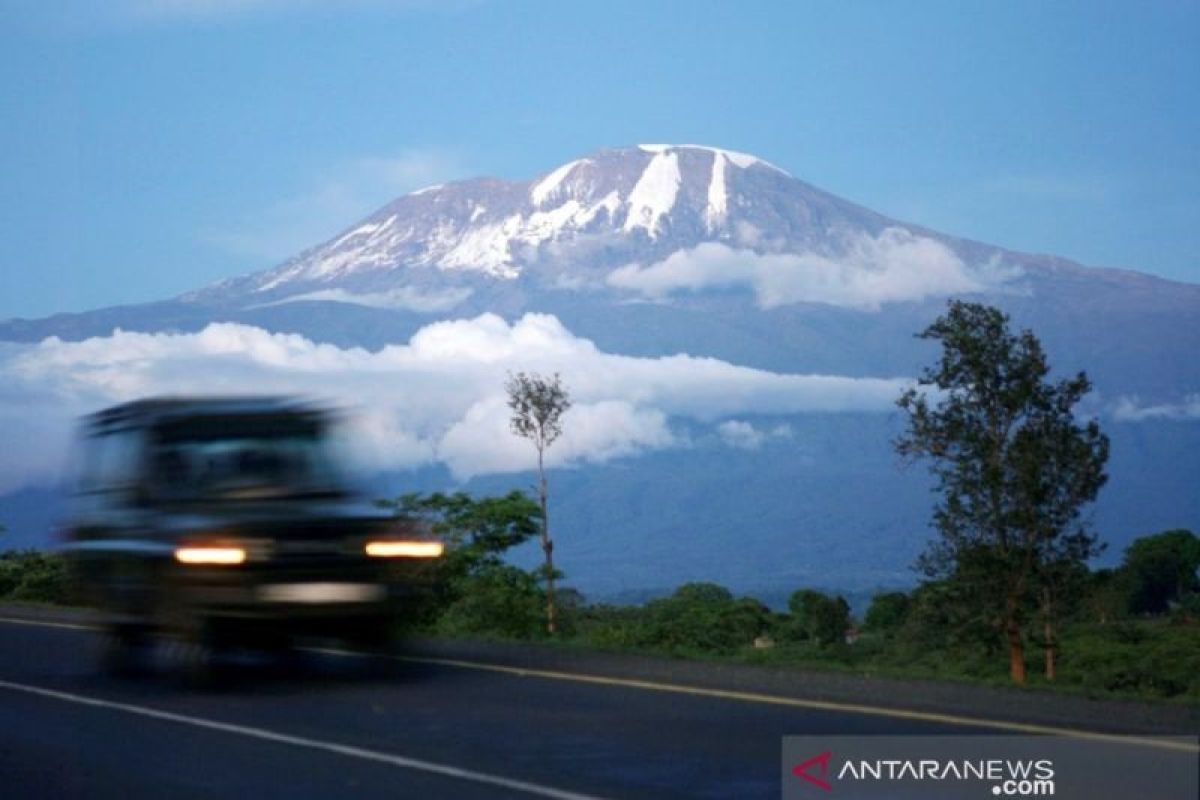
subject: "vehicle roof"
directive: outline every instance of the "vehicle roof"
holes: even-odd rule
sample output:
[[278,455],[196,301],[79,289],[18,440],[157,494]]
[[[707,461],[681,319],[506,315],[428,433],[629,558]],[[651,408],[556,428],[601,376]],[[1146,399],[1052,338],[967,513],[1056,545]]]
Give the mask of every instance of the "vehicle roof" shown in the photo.
[[311,401],[299,398],[282,396],[182,397],[175,396],[145,398],[109,407],[86,416],[84,425],[93,430],[131,426],[151,426],[177,419],[212,416],[236,416],[280,414],[324,418],[331,417],[330,410]]

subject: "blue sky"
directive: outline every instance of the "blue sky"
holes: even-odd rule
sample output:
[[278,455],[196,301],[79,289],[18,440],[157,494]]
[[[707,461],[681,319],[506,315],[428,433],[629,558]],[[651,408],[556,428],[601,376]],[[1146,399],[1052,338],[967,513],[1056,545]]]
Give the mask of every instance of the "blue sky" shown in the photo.
[[705,143],[755,153],[824,189],[903,220],[1017,249],[1060,254],[1093,265],[1128,267],[1200,283],[1200,3],[938,2],[723,3],[220,0],[111,0],[105,3],[0,1],[0,75],[4,98],[0,136],[0,317],[29,316],[162,298],[228,276],[263,268],[332,234],[397,194],[443,180],[480,174],[527,178],[598,147],[648,141]]

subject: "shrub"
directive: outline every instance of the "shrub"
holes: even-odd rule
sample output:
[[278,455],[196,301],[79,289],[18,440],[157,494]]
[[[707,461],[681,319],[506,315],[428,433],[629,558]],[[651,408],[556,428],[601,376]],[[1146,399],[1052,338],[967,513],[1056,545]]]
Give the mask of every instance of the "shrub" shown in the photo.
[[534,638],[544,631],[543,617],[544,597],[535,576],[518,568],[506,565],[492,565],[456,582],[457,597],[441,614],[436,623],[437,628],[443,632],[455,634],[487,634],[517,638]]
[[1068,632],[1063,641],[1060,679],[1097,691],[1133,693],[1165,698],[1181,696],[1200,697],[1200,672],[1195,668],[1200,662],[1200,630],[1190,626],[1128,623],[1114,626],[1090,626]]
[[754,638],[769,628],[771,614],[765,605],[752,598],[735,599],[726,588],[711,583],[691,583],[680,587],[670,596],[647,604],[640,612],[641,622],[628,631],[641,646],[676,652],[698,652],[716,654],[728,654],[750,645]]
[[0,599],[50,603],[61,603],[67,600],[67,574],[64,560],[61,555],[31,550],[11,551],[0,554]]
[[873,597],[864,617],[864,629],[891,635],[903,625],[907,618],[910,606],[910,598],[905,592],[887,592],[878,594]]
[[850,624],[849,605],[842,596],[832,597],[813,590],[798,590],[789,599],[789,609],[792,615],[791,638],[800,639],[810,639],[822,645],[828,645],[841,641]]

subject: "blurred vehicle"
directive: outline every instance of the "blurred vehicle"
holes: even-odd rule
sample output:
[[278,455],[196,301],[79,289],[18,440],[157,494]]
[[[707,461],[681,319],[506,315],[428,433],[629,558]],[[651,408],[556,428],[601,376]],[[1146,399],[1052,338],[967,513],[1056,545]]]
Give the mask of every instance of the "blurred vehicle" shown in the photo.
[[109,408],[84,418],[80,447],[80,479],[65,544],[78,601],[102,610],[106,633],[108,666],[127,669],[157,634],[182,642],[190,669],[207,672],[225,648],[250,647],[287,651],[299,637],[333,637],[365,649],[388,645],[406,606],[428,581],[433,561],[442,555],[442,544],[412,522],[397,520],[347,489],[331,444],[332,415],[320,407],[287,398],[227,399],[145,399]]

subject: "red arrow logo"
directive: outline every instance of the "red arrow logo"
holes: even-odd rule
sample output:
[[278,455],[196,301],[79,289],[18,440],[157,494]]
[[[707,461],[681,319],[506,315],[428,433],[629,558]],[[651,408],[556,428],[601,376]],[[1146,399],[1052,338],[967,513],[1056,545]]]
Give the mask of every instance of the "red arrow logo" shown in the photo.
[[[825,751],[793,767],[792,774],[826,791],[831,790],[831,784],[824,780],[828,774],[829,762],[832,755],[831,751]],[[808,770],[818,764],[820,768],[820,777],[809,775]]]

